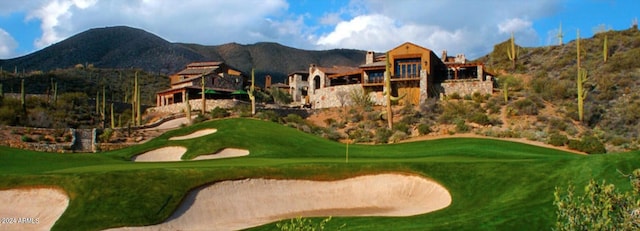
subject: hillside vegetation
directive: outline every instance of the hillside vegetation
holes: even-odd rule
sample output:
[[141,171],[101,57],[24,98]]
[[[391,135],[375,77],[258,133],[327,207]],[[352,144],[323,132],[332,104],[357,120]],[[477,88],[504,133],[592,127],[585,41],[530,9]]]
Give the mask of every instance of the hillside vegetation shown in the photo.
[[[616,146],[637,148],[640,129],[640,92],[636,90],[640,84],[640,31],[635,27],[621,31],[609,31],[598,33],[593,38],[582,38],[581,43],[581,57],[582,67],[586,69],[588,77],[586,84],[585,117],[583,124],[578,122],[577,90],[576,41],[554,46],[530,48],[519,47],[519,56],[514,70],[505,52],[509,41],[496,45],[493,52],[480,59],[496,72],[501,73],[498,82],[502,84],[509,80],[515,80],[510,88],[513,92],[515,100],[527,100],[553,106],[549,114],[538,115],[538,121],[548,121],[557,118],[566,122],[559,126],[559,130],[578,124],[585,129],[578,128],[579,133],[590,133],[602,140]],[[608,42],[608,59],[605,63],[603,54],[605,36]]]

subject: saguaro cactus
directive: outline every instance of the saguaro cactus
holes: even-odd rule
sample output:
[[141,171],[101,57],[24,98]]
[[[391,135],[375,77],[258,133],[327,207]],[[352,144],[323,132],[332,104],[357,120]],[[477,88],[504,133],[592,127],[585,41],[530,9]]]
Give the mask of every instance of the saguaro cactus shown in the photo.
[[202,114],[204,115],[206,112],[206,105],[205,88],[205,78],[206,78],[205,74],[203,74],[201,80],[201,87],[202,109]]
[[135,75],[136,89],[136,122],[137,126],[140,126],[141,124],[141,117],[142,113],[141,108],[141,89],[140,85],[138,81],[138,76],[136,71]]
[[25,96],[26,95],[24,85],[24,79],[25,78],[21,79],[21,93],[20,97],[21,101],[21,105],[24,111],[26,109]]
[[185,112],[188,126],[189,125],[190,125],[192,120],[191,119],[191,106],[189,100],[189,94],[187,93],[185,93],[185,101],[186,107]]
[[255,89],[255,81],[254,68],[252,68],[251,73],[251,86],[248,92],[249,97],[251,101],[251,111],[252,115],[255,115],[256,112],[255,107],[255,97],[254,93]]
[[607,35],[605,35],[603,45],[603,60],[605,64],[608,60],[608,40]]
[[115,104],[111,103],[110,114],[110,124],[111,129],[114,129],[115,127],[114,110],[114,105]]
[[560,23],[560,25],[558,33],[556,36],[558,39],[558,45],[563,45],[563,38],[562,27],[562,23]]
[[578,113],[579,119],[582,123],[584,120],[584,100],[587,96],[587,92],[585,91],[584,86],[587,81],[587,71],[581,67],[581,56],[580,38],[579,29],[577,32],[576,44],[577,54],[577,93],[578,109]]
[[507,48],[507,55],[509,59],[512,63],[512,67],[514,70],[516,66],[516,62],[518,55],[518,51],[516,48],[515,43],[515,39],[513,33],[511,33],[510,43],[510,47]]
[[386,55],[386,63],[384,77],[384,85],[383,94],[385,97],[387,110],[386,111],[388,124],[388,128],[391,129],[393,128],[393,112],[391,106],[391,102],[396,102],[403,98],[405,96],[395,97],[391,95],[392,90],[391,89],[391,72],[390,55],[388,52]]

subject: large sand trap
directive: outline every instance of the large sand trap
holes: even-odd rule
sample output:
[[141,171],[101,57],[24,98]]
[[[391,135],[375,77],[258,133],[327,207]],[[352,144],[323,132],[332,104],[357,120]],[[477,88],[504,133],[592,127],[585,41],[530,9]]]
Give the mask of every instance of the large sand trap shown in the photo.
[[245,156],[249,155],[249,151],[248,150],[232,148],[226,148],[222,150],[213,154],[205,155],[201,155],[194,158],[192,159],[195,160],[203,160],[214,159],[227,158]]
[[69,203],[69,199],[66,193],[62,190],[51,188],[23,188],[17,189],[0,190],[0,219],[2,219],[0,223],[0,230],[50,230],[66,209]]
[[235,230],[248,228],[280,220],[303,216],[410,216],[438,210],[449,206],[452,200],[448,191],[442,186],[430,180],[421,177],[396,174],[382,174],[378,175],[363,176],[337,181],[277,180],[259,179],[252,179],[236,181],[226,181],[199,188],[189,193],[177,210],[166,222],[153,226],[120,228],[124,230]]
[[195,138],[211,134],[217,132],[217,129],[202,129],[187,135],[181,136],[172,137],[168,140],[183,140]]
[[[163,162],[178,161],[182,161],[182,156],[188,150],[184,147],[178,146],[169,146],[149,151],[132,157],[133,162]],[[226,148],[222,150],[213,154],[196,156],[193,160],[202,160],[215,159],[237,157],[250,155],[248,150],[232,148]]]
[[168,146],[170,147],[165,147],[146,152],[142,154],[133,157],[132,160],[136,162],[156,162],[177,161],[181,161],[181,156],[188,150],[184,147],[176,146]]

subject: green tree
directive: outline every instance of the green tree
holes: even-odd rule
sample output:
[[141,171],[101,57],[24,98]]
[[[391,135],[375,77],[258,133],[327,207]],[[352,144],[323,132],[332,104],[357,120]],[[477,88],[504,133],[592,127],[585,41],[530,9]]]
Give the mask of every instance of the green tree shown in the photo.
[[557,220],[554,230],[640,230],[640,169],[636,169],[632,174],[628,176],[631,182],[632,190],[625,192],[619,192],[613,184],[607,184],[604,180],[600,183],[592,179],[585,187],[583,195],[576,195],[575,188],[571,183],[566,190],[556,187],[554,194],[554,204],[557,208]]

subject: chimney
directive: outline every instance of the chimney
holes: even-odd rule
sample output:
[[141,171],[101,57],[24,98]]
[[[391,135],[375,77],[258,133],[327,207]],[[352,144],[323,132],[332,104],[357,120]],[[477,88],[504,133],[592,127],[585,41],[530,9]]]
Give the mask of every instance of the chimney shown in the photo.
[[366,55],[365,64],[370,64],[374,62],[374,52],[372,51],[368,51]]
[[265,78],[265,89],[270,89],[271,85],[271,78],[273,78],[269,75],[266,75]]
[[446,49],[442,51],[441,59],[443,62],[447,62],[447,51]]

